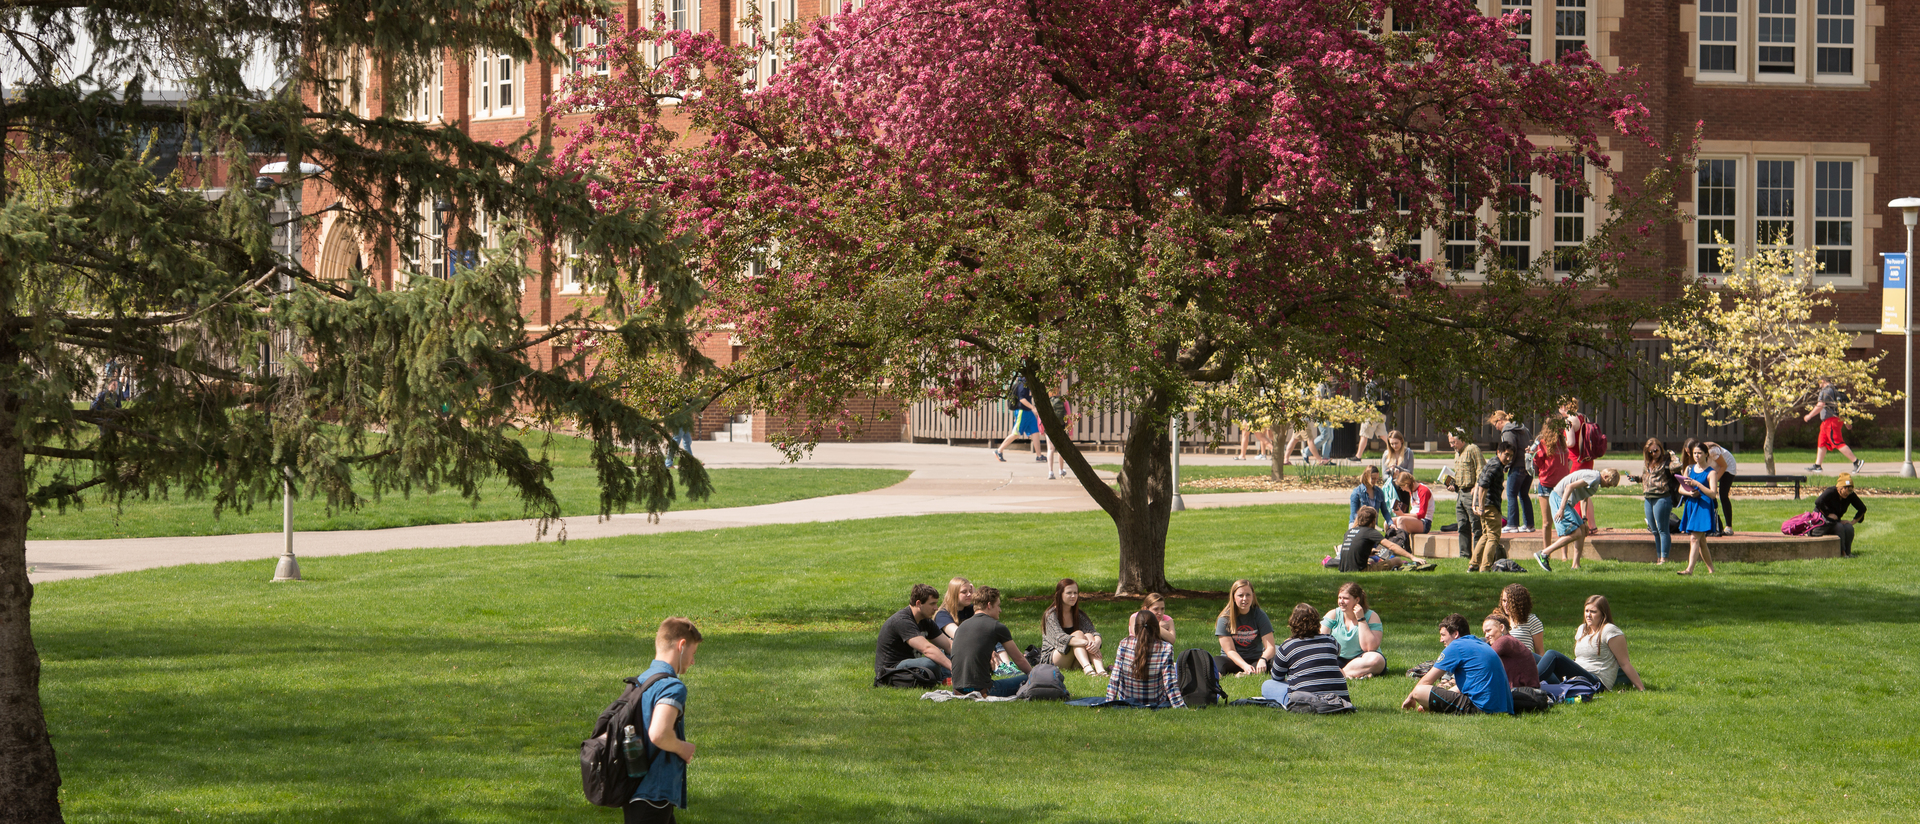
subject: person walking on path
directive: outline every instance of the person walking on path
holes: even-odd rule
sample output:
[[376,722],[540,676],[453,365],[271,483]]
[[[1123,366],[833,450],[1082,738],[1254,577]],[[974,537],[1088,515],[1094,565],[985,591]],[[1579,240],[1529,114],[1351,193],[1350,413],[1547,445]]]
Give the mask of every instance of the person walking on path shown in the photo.
[[1649,438],[1643,448],[1643,473],[1640,479],[1643,486],[1643,512],[1648,529],[1655,535],[1657,556],[1656,565],[1667,564],[1671,543],[1672,524],[1671,517],[1678,492],[1672,458],[1663,442],[1656,438]]
[[1456,520],[1458,532],[1458,549],[1460,558],[1471,558],[1478,529],[1478,511],[1474,505],[1472,487],[1463,485],[1471,485],[1481,476],[1485,461],[1478,446],[1467,439],[1464,431],[1457,430],[1449,433],[1449,442],[1455,454],[1446,486],[1458,494],[1456,501]]
[[1371,419],[1360,423],[1355,454],[1350,460],[1355,463],[1362,463],[1365,459],[1365,454],[1373,439],[1380,438],[1384,444],[1388,436],[1387,419],[1393,399],[1392,393],[1381,380],[1376,379],[1365,382],[1362,396],[1374,408],[1376,415]]
[[1043,438],[1032,393],[1023,376],[1017,376],[1012,385],[1010,410],[1017,413],[1013,428],[999,446],[991,451],[1003,463],[1006,459],[1004,453],[1016,439],[1027,438],[1035,461],[1045,461],[1046,457],[1041,451]]
[[1528,428],[1502,409],[1489,416],[1488,422],[1499,429],[1499,444],[1511,446],[1517,458],[1508,472],[1505,493],[1507,527],[1503,527],[1502,532],[1532,532],[1535,528],[1530,487],[1534,479],[1525,459],[1532,435]]
[[1811,421],[1817,416],[1820,422],[1815,462],[1807,468],[1812,472],[1822,472],[1825,454],[1829,450],[1838,450],[1850,461],[1853,471],[1859,472],[1864,462],[1858,458],[1844,440],[1843,423],[1839,410],[1846,400],[1845,394],[1834,386],[1829,378],[1822,377],[1820,381],[1814,407],[1803,417],[1803,421]]
[[1487,461],[1472,493],[1480,521],[1468,572],[1490,571],[1493,562],[1506,557],[1504,547],[1501,543],[1502,525],[1500,502],[1506,486],[1507,469],[1515,463],[1515,452],[1510,444],[1500,443],[1496,449],[1496,460]]

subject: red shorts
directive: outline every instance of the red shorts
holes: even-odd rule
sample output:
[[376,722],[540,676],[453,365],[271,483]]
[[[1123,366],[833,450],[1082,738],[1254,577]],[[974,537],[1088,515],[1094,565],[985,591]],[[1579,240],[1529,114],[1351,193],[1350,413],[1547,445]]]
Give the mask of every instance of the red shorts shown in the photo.
[[1821,421],[1818,438],[1818,447],[1822,449],[1833,450],[1844,448],[1846,444],[1844,440],[1842,418],[1834,417]]

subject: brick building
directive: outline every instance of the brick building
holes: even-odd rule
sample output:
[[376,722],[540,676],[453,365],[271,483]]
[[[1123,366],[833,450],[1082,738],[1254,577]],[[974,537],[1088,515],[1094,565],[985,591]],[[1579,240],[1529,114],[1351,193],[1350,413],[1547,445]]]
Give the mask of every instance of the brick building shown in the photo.
[[[1684,210],[1699,219],[1655,237],[1671,265],[1702,277],[1713,278],[1721,238],[1742,249],[1784,231],[1799,245],[1812,244],[1826,268],[1818,280],[1835,285],[1840,319],[1863,352],[1890,349],[1884,372],[1897,385],[1902,367],[1900,337],[1877,335],[1881,295],[1879,254],[1905,247],[1902,218],[1884,205],[1895,197],[1920,194],[1920,150],[1901,149],[1905,129],[1920,125],[1920,96],[1901,90],[1920,65],[1920,4],[1873,0],[1471,0],[1486,14],[1527,11],[1534,21],[1523,33],[1538,60],[1583,48],[1610,69],[1633,68],[1657,135],[1686,134],[1697,121],[1704,128],[1700,171],[1680,197]],[[423,120],[452,123],[477,138],[507,140],[533,129],[537,140],[552,135],[555,125],[541,107],[569,72],[595,70],[589,65],[548,65],[487,53],[448,55],[427,89],[380,90],[363,54],[335,60],[336,72],[358,71],[369,90],[361,114],[394,113]],[[309,232],[305,262],[322,277],[343,277],[356,268],[382,288],[404,288],[406,270],[423,271],[444,259],[442,217],[424,202],[419,208],[419,239],[403,243],[368,242],[325,216]],[[1500,241],[1510,259],[1530,261],[1581,241],[1597,222],[1603,187],[1585,199],[1540,180],[1538,218],[1502,225]],[[761,30],[747,30],[739,20],[753,8],[739,0],[658,0],[668,27],[712,31],[728,42],[750,42],[793,20],[809,21],[840,6],[844,0],[765,0]],[[571,278],[563,251],[535,253],[540,280],[527,282],[523,310],[536,328],[591,297]],[[1460,261],[1471,255],[1473,240],[1436,230],[1418,240],[1420,257]],[[1631,180],[1649,168],[1652,157],[1637,141],[1615,139],[1609,147]],[[722,365],[733,361],[744,343],[719,332],[706,336],[702,349]],[[866,440],[890,440],[915,435],[904,415],[860,434]],[[588,24],[565,32],[567,45],[584,50],[606,41],[601,30]],[[784,423],[760,413],[740,432],[761,441]],[[624,0],[625,21],[651,19],[653,0]],[[735,410],[714,410],[698,438],[726,429]],[[1377,24],[1384,30],[1411,30],[1418,22],[1389,15]],[[305,203],[325,204],[325,188],[310,182]],[[486,216],[476,216],[476,230],[487,236]],[[758,71],[778,70],[770,59]]]

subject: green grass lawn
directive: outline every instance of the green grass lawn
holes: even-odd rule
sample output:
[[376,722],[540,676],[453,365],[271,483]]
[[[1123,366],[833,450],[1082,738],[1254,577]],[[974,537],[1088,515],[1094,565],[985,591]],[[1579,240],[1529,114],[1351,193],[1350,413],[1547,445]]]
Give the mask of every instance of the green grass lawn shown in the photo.
[[[404,551],[309,560],[303,584],[263,584],[257,563],[180,567],[39,585],[35,632],[45,664],[42,687],[61,764],[70,822],[609,822],[616,816],[581,800],[575,749],[597,713],[648,660],[653,626],[670,613],[693,617],[708,637],[690,674],[689,736],[701,747],[691,770],[689,822],[1194,822],[1508,820],[1517,808],[1576,821],[1910,821],[1920,752],[1920,663],[1906,642],[1920,615],[1920,552],[1895,537],[1920,529],[1920,507],[1900,500],[1875,508],[1852,559],[1725,565],[1718,576],[1681,579],[1650,566],[1597,562],[1581,574],[1467,575],[1455,559],[1435,573],[1378,574],[1364,579],[1387,626],[1384,650],[1395,673],[1438,654],[1435,621],[1454,610],[1478,619],[1513,580],[1531,586],[1552,647],[1568,650],[1584,596],[1607,593],[1651,692],[1619,694],[1525,718],[1439,718],[1396,709],[1411,682],[1397,675],[1355,683],[1356,715],[1318,718],[1247,707],[1161,712],[919,702],[916,691],[870,689],[874,631],[916,581],[939,585],[956,572],[1022,597],[1043,594],[1064,574],[1097,591],[1113,586],[1113,532],[1101,514],[931,516],[474,549]],[[1167,557],[1175,585],[1215,591],[1248,576],[1275,614],[1302,600],[1328,610],[1341,577],[1316,565],[1345,526],[1340,505],[1291,505],[1179,513]],[[1182,646],[1214,647],[1208,629],[1221,601],[1174,600]],[[1013,602],[1006,619],[1021,644],[1036,642],[1041,602]],[[1126,604],[1092,603],[1091,613],[1109,634],[1123,623]],[[1784,519],[1792,502],[1753,502],[1742,517]],[[1254,681],[1228,679],[1234,698],[1257,693]],[[1068,682],[1077,695],[1100,689],[1077,673]],[[1629,508],[1601,505],[1610,524]]]
[[[65,512],[46,510],[30,522],[28,538],[38,540],[213,535],[279,531],[282,527],[281,501],[277,496],[246,512],[226,512],[216,518],[208,501],[176,498],[126,501],[122,507],[93,500],[84,509],[70,508]],[[368,500],[358,509],[328,513],[323,501],[295,500],[295,529],[317,531],[371,529],[436,524],[509,520],[524,517],[525,510],[518,496],[502,482],[485,483],[477,506],[451,490],[430,494],[417,490],[410,497],[391,493],[378,500]],[[726,468],[709,470],[715,492],[704,501],[677,498],[670,508],[678,510],[747,506],[866,491],[896,484],[911,474],[904,470],[783,468]],[[567,517],[597,514],[600,490],[590,459],[589,443],[577,438],[555,436],[549,453],[554,469],[550,484]],[[643,511],[644,505],[635,505],[629,511]]]

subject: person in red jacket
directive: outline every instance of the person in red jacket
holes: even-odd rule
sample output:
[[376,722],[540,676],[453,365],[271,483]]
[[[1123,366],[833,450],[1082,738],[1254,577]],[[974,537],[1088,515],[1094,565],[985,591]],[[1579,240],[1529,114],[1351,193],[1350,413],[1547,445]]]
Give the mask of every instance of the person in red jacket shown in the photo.
[[1549,418],[1536,440],[1534,451],[1534,468],[1539,487],[1538,493],[1541,509],[1541,521],[1546,531],[1545,540],[1549,543],[1558,536],[1552,517],[1549,498],[1552,490],[1573,468],[1572,456],[1564,442],[1560,419]]

